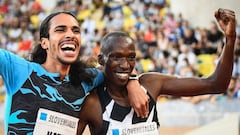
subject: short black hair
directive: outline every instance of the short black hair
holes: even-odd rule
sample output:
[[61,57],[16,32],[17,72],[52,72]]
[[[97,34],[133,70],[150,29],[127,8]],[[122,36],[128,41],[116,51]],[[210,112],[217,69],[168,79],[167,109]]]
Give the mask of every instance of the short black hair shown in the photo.
[[121,37],[130,38],[133,42],[133,40],[128,33],[121,31],[114,31],[112,32],[111,32],[105,35],[102,40],[101,42],[101,46],[100,51],[102,55],[105,54],[109,53],[107,52],[109,51],[107,51],[112,43],[113,39]]

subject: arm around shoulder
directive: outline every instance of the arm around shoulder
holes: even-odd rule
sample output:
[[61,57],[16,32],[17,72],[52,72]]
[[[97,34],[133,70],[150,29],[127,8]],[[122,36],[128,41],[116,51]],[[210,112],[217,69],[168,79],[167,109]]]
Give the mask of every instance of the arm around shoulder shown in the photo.
[[83,104],[82,108],[79,115],[78,133],[80,135],[83,133],[87,125],[89,125],[88,126],[90,130],[91,134],[96,134],[100,130],[102,123],[102,111],[99,99],[97,94],[95,90],[93,90],[87,97]]

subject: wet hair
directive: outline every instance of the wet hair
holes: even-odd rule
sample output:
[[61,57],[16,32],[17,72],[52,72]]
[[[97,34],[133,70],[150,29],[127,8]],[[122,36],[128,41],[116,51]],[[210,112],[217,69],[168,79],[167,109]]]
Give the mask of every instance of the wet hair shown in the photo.
[[[82,62],[78,59],[77,61],[71,64],[71,66],[69,76],[71,84],[72,84],[75,86],[79,86],[83,81],[88,83],[91,84],[92,84],[92,80],[95,75],[94,73],[90,73],[86,72],[86,68],[89,67],[84,63]],[[68,11],[57,11],[59,12],[55,12],[46,17],[42,22],[40,26],[40,41],[42,37],[43,38],[49,38],[49,32],[51,20],[54,17],[60,14],[67,14],[71,16],[77,20],[75,21],[78,21],[76,17],[74,14]],[[47,54],[46,50],[42,48],[41,44],[39,42],[39,44],[35,46],[35,47],[30,54],[30,61],[42,64],[46,61],[47,55]]]
[[102,40],[101,42],[101,46],[100,51],[102,55],[107,55],[109,53],[110,47],[113,43],[117,45],[118,43],[117,41],[116,43],[116,38],[128,38],[132,41],[129,42],[132,42],[133,45],[133,40],[128,33],[120,31],[113,31],[115,32],[111,32],[105,35]]

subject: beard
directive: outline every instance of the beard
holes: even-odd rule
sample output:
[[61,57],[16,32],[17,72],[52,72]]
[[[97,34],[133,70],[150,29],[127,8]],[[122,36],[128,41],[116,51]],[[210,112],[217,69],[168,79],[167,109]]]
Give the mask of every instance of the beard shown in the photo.
[[77,60],[78,62],[79,57],[77,57],[74,61],[70,62],[65,61],[59,57],[57,57],[57,59],[61,64],[66,65],[70,65],[76,62]]

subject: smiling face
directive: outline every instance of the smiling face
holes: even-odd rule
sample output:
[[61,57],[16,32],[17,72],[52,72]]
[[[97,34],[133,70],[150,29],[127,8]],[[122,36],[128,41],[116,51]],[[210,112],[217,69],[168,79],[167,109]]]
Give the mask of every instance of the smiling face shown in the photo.
[[126,85],[128,81],[128,78],[132,71],[135,65],[135,58],[136,54],[134,45],[132,39],[126,36],[120,36],[116,37],[110,37],[106,43],[109,44],[105,47],[106,49],[102,55],[102,63],[99,64],[102,64],[104,67],[104,72],[106,76],[109,83],[109,84],[114,85],[120,87],[122,87]]
[[47,57],[46,62],[56,64],[61,64],[68,65],[76,61],[79,55],[80,49],[80,43],[81,39],[80,36],[80,29],[77,20],[72,16],[68,14],[62,13],[53,17],[50,21],[49,34],[49,38],[41,38],[41,42],[42,48],[46,49],[47,53]]

